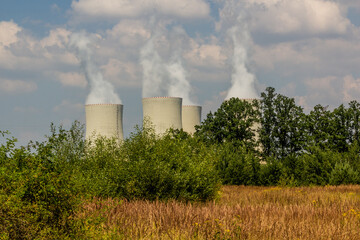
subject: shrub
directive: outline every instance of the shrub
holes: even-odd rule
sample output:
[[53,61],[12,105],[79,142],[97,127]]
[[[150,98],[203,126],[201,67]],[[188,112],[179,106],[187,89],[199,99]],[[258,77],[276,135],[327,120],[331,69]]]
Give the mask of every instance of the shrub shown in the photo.
[[302,154],[299,158],[299,161],[303,161],[303,166],[304,168],[301,181],[302,185],[324,185],[329,184],[329,180],[330,174],[336,162],[340,162],[343,156],[339,153],[328,150],[322,150],[317,147],[313,147],[309,149],[309,153]]
[[76,230],[75,223],[72,219],[73,212],[77,204],[69,176],[63,175],[51,157],[47,155],[43,155],[43,151],[32,153],[23,147],[15,148],[16,139],[7,139],[6,145],[1,145],[0,152],[0,226],[1,238],[8,239],[32,239],[36,238],[45,239],[64,239],[76,235]]
[[353,169],[348,162],[339,162],[335,164],[335,166],[330,175],[330,179],[329,183],[332,185],[349,184],[355,184],[359,183],[359,174],[358,172],[353,170]]
[[207,148],[203,143],[197,142],[191,138],[180,138],[171,133],[169,133],[163,137],[156,136],[150,128],[146,128],[141,129],[137,127],[136,132],[131,134],[131,136],[122,143],[118,143],[114,140],[104,139],[98,138],[93,146],[88,147],[85,159],[81,162],[79,170],[81,174],[79,185],[85,186],[83,191],[95,196],[110,197],[117,197],[131,199],[147,199],[149,200],[162,199],[198,200],[202,201],[214,198],[220,186],[218,177],[214,168],[214,154],[211,148]]
[[236,147],[231,143],[224,143],[220,146],[218,146],[219,157],[216,163],[216,168],[224,184],[237,185],[259,185],[259,179],[260,165],[259,160],[252,152],[248,153],[245,147]]
[[281,162],[276,159],[270,157],[266,159],[266,164],[262,165],[261,164],[260,180],[262,185],[268,185],[273,186],[278,184],[283,175],[284,170],[283,165]]

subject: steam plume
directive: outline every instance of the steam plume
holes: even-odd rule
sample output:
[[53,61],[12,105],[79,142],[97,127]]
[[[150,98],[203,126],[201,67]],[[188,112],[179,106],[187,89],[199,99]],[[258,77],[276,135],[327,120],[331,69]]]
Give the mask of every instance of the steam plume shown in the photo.
[[115,92],[112,84],[104,79],[102,74],[92,60],[92,51],[89,46],[93,40],[83,32],[81,33],[75,33],[71,35],[70,42],[70,47],[76,48],[77,56],[79,59],[86,78],[90,86],[90,92],[86,100],[86,104],[97,104],[104,103],[121,104],[121,100]]
[[[190,98],[191,87],[187,77],[187,73],[183,66],[181,55],[181,44],[176,43],[176,48],[172,52],[170,59],[167,64],[159,54],[156,48],[156,42],[163,33],[157,29],[141,50],[140,56],[141,58],[140,62],[143,68],[143,87],[142,91],[143,97],[170,96],[183,98],[183,103],[186,105],[191,105],[193,104]],[[181,32],[175,27],[174,32],[175,35]]]
[[255,88],[256,79],[255,75],[249,72],[247,65],[248,65],[248,51],[251,40],[250,34],[243,10],[238,11],[239,5],[235,1],[231,0],[225,2],[224,10],[228,17],[224,22],[232,22],[232,26],[227,30],[227,35],[230,37],[233,44],[233,53],[232,60],[233,72],[231,78],[232,85],[225,99],[230,99],[231,97],[248,98],[257,98],[258,96],[257,92]]
[[191,88],[190,84],[187,79],[186,72],[182,64],[182,62],[179,56],[174,56],[174,58],[167,66],[167,68],[170,80],[170,84],[168,88],[168,94],[171,96],[177,96],[183,98],[183,104],[186,105],[193,105],[193,103],[190,99],[190,94]]
[[140,62],[143,68],[143,84],[142,93],[143,97],[154,97],[164,95],[165,91],[163,82],[163,78],[165,73],[164,64],[162,59],[158,53],[155,48],[155,42],[159,34],[155,32],[151,37],[144,46],[141,50],[140,55],[141,59]]

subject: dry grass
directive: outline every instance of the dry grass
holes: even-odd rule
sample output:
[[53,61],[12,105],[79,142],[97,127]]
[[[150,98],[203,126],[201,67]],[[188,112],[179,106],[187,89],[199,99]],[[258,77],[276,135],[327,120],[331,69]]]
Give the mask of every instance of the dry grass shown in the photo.
[[85,220],[86,231],[90,238],[97,239],[277,239],[360,239],[360,186],[318,187],[304,187],[298,188],[226,186],[222,188],[221,198],[217,201],[204,203],[181,203],[174,201],[167,202],[129,201],[110,199],[104,200],[94,199],[85,203],[82,210],[78,212],[78,218]]

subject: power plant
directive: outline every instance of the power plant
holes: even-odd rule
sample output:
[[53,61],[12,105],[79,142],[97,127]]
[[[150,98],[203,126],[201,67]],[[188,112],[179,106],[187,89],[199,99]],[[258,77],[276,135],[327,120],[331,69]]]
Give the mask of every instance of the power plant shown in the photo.
[[[255,133],[255,140],[258,140],[259,139],[259,135],[258,131],[261,127],[261,123],[257,122],[258,123],[254,123],[251,127],[251,128]],[[251,104],[253,104],[253,102],[258,100],[258,101],[261,99],[253,98],[249,98],[245,99],[241,99]]]
[[[163,135],[169,128],[178,129],[182,129],[186,132],[193,134],[195,131],[195,126],[201,124],[201,114],[202,106],[188,105],[182,106],[182,98],[176,97],[154,97],[150,98],[142,98],[143,112],[143,121],[149,121],[154,130],[157,135]],[[86,140],[93,140],[99,136],[110,138],[114,137],[120,140],[124,140],[123,131],[123,104],[85,104],[86,122]]]
[[182,127],[184,131],[188,133],[193,134],[195,133],[195,127],[196,125],[200,125],[201,121],[201,112],[202,108],[201,106],[189,105],[185,105],[183,106],[182,107]]
[[85,105],[86,121],[86,140],[93,140],[98,136],[110,138],[114,137],[120,140],[123,140],[123,123],[122,119],[123,113],[123,105],[119,104],[91,104]]
[[[182,105],[182,98],[178,97],[151,97],[142,99],[143,111],[143,118],[144,122],[149,121],[151,127],[153,127],[156,134],[161,135],[171,128],[176,129],[181,129],[190,134],[195,134],[195,126],[201,124],[201,115],[202,107],[195,105]],[[86,140],[92,140],[98,136],[101,136],[110,138],[114,137],[120,140],[124,140],[123,131],[123,104],[85,104],[86,120]],[[254,123],[251,129],[255,131],[255,138],[258,139],[258,135],[257,131],[260,127],[260,123]],[[252,103],[258,99],[252,98],[250,99],[240,99]]]
[[154,128],[156,134],[160,135],[165,133],[169,128],[178,129],[182,129],[182,98],[176,97],[155,97],[151,98],[142,98],[143,112],[143,119],[150,121],[150,122]]

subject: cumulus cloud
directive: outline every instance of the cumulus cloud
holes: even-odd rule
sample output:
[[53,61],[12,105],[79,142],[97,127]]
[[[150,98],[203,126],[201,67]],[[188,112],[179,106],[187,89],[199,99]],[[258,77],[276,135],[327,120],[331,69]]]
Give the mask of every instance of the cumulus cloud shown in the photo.
[[324,106],[328,105],[332,108],[336,107],[343,103],[346,104],[353,100],[360,101],[360,78],[356,79],[351,75],[342,76],[329,76],[318,78],[310,78],[305,80],[306,95],[296,96],[298,103],[304,107],[308,111],[312,109],[314,105],[320,104]]
[[346,17],[346,12],[342,10],[340,5],[335,2],[323,0],[248,0],[248,2],[252,4],[250,7],[253,14],[253,22],[252,26],[253,30],[278,34],[298,34],[302,35],[313,34],[344,34],[351,25],[350,21]]
[[13,43],[17,42],[18,38],[17,34],[23,29],[20,27],[15,23],[11,21],[9,22],[5,21],[1,21],[0,24],[0,48],[6,46],[8,46]]
[[134,63],[135,62],[125,61],[121,61],[117,59],[111,58],[110,58],[107,64],[104,65],[100,68],[103,70],[105,78],[112,82],[113,84],[117,86],[128,87],[140,87],[141,85],[141,79],[139,66]]
[[37,84],[33,82],[29,81],[18,80],[0,79],[0,91],[6,93],[22,93],[33,92],[33,91],[37,90]]
[[69,30],[62,28],[51,29],[49,35],[42,39],[40,42],[43,47],[52,47],[56,46],[60,48],[65,48],[67,44],[69,41],[69,37],[71,33]]
[[312,52],[316,47],[313,43],[307,44],[302,44],[298,42],[287,42],[266,46],[256,45],[254,48],[254,54],[252,57],[258,68],[265,70],[272,71],[278,68],[282,68],[284,73],[287,72],[287,74],[296,69],[296,67],[303,66],[316,65],[319,60],[319,56],[317,56]]
[[116,40],[116,43],[120,43],[122,46],[135,47],[135,48],[138,46],[143,44],[146,39],[150,38],[151,33],[150,30],[145,27],[145,23],[143,21],[137,20],[123,20],[118,23],[111,29],[106,31],[107,35],[107,38],[111,39]]
[[360,99],[360,78],[355,79],[352,75],[348,75],[344,77],[343,82],[343,100],[347,102],[349,102],[353,100],[355,100],[359,101]]
[[82,19],[91,21],[98,20],[98,18],[107,19],[117,19],[127,17],[134,18],[156,13],[157,14],[170,16],[178,18],[192,19],[195,18],[203,18],[208,17],[210,10],[209,5],[203,0],[174,0],[170,1],[166,0],[107,0],[103,1],[93,0],[74,0],[72,3],[72,8],[74,12],[74,16]]
[[55,74],[55,75],[59,82],[60,81],[63,86],[76,87],[85,88],[87,87],[87,83],[86,79],[83,74],[77,73],[79,72],[56,72],[51,74]]
[[222,51],[222,46],[214,44],[199,44],[194,41],[192,41],[192,47],[189,51],[184,54],[186,59],[194,66],[211,67],[219,68],[220,67],[224,67],[227,59],[227,57]]

